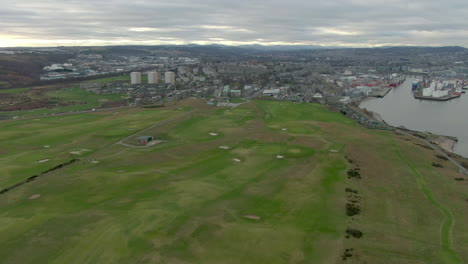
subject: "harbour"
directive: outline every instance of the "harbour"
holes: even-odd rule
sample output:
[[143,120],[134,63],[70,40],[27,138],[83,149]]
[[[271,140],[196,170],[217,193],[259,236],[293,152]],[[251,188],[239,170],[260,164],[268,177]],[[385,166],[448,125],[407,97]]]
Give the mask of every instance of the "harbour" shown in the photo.
[[360,107],[376,113],[381,116],[384,121],[389,124],[396,127],[404,127],[408,129],[417,131],[428,132],[435,134],[451,136],[458,138],[458,142],[454,147],[454,152],[468,158],[468,123],[464,119],[468,110],[468,96],[462,95],[447,101],[435,100],[422,100],[414,97],[412,87],[412,83],[417,80],[414,78],[408,78],[401,85],[390,90],[384,98],[369,98],[360,103]]

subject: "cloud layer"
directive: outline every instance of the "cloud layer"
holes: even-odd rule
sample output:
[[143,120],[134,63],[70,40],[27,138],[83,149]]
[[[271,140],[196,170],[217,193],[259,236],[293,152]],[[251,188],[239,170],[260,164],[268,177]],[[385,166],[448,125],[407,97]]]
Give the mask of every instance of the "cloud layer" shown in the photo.
[[401,0],[335,0],[331,1],[281,0],[201,0],[197,1],[185,0],[128,1],[116,0],[69,0],[65,1],[51,0],[18,0],[16,1],[3,1],[0,11],[0,46],[46,46],[69,45],[174,44],[209,44],[214,43],[232,45],[246,44],[283,45],[288,44],[366,47],[390,45],[418,45],[431,46],[456,45],[468,47],[468,5],[465,0],[448,0],[444,1],[422,0],[405,1]]

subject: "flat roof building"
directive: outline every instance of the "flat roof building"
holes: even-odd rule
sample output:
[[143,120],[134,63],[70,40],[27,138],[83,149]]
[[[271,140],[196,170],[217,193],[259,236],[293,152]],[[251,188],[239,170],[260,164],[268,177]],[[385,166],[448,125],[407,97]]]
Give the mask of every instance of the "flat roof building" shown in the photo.
[[159,76],[158,72],[149,72],[147,73],[148,77],[148,84],[155,84],[159,82]]
[[131,79],[131,83],[132,85],[135,84],[141,84],[141,73],[139,72],[132,72],[130,75]]
[[175,83],[175,73],[173,72],[168,71],[166,72],[165,73],[165,83],[172,84],[174,85]]

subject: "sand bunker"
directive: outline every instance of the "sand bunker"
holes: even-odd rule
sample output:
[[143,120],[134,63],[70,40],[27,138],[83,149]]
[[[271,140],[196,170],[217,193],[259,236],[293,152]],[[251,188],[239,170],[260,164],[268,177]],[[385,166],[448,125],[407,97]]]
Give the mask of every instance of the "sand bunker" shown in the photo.
[[78,150],[70,152],[70,154],[79,155],[83,154],[85,152],[91,151],[88,149],[81,149],[79,150]]
[[241,160],[236,158],[232,160],[236,162],[241,162]]
[[277,155],[276,158],[279,159],[283,159],[285,157],[281,155]]
[[96,164],[100,162],[96,160],[92,160],[94,161],[91,161],[91,163]]
[[29,199],[32,200],[40,198],[42,196],[39,194],[34,194],[30,196]]
[[283,128],[280,130],[284,131],[287,131],[287,128]]
[[39,163],[41,163],[49,161],[49,159],[45,159],[37,161]]
[[260,220],[261,218],[261,217],[254,215],[244,215],[243,217],[250,219],[256,220]]
[[334,153],[338,153],[338,151],[333,149],[331,149],[330,152]]
[[220,146],[217,148],[227,150],[231,148],[228,146]]
[[50,145],[45,145],[42,147],[46,148],[50,148]]
[[209,135],[214,136],[218,136],[218,134],[213,132],[210,132]]

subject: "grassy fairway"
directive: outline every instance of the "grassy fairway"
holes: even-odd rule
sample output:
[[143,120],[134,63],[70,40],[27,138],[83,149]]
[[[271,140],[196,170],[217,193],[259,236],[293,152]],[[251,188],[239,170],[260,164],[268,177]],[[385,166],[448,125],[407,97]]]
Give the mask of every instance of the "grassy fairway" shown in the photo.
[[[466,204],[466,184],[454,181],[455,169],[449,165],[439,170],[430,166],[434,153],[390,132],[368,131],[338,113],[330,112],[320,105],[265,101],[247,103],[231,109],[208,106],[203,102],[190,100],[168,108],[113,111],[0,123],[0,137],[5,144],[0,147],[2,173],[0,185],[11,184],[75,156],[69,152],[79,149],[90,149],[80,155],[82,161],[46,175],[0,196],[0,259],[2,263],[393,263],[468,263],[468,236]],[[114,143],[136,132],[190,110],[195,111],[145,131],[143,135],[153,135],[165,142],[149,147],[132,147]],[[346,216],[345,207],[348,198],[344,188],[357,189],[362,213],[352,217]],[[347,179],[346,169],[360,166],[362,179]],[[348,227],[363,230],[363,238],[344,238]],[[352,247],[354,255],[343,262],[341,254]],[[40,194],[39,199],[28,199],[34,194]],[[48,158],[48,162],[36,162]]]

